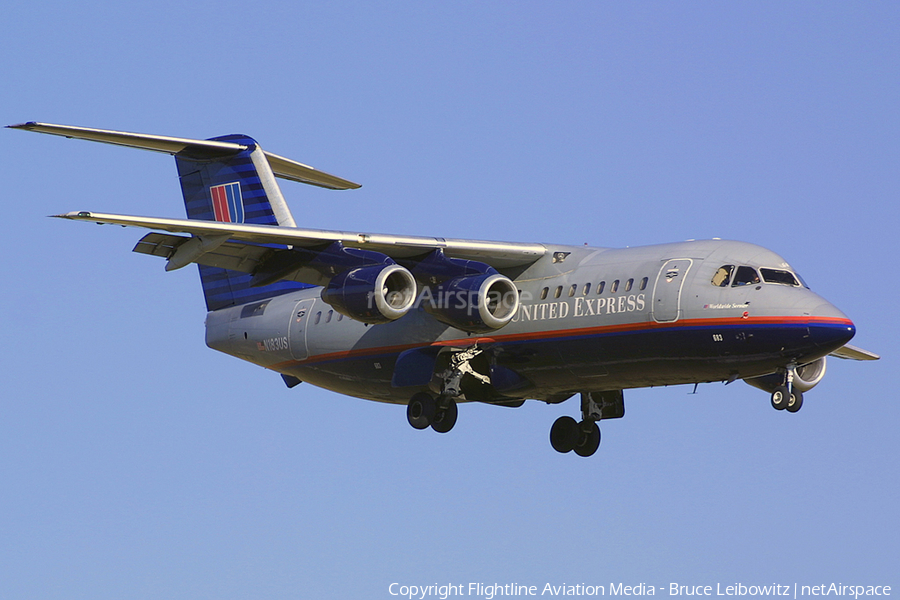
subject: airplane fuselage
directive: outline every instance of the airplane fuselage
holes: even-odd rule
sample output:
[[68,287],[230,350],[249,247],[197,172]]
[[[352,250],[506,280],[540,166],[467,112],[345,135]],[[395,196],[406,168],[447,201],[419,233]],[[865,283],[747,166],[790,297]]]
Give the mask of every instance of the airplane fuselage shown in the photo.
[[735,279],[739,267],[751,267],[755,273],[794,273],[780,256],[756,245],[733,241],[709,240],[620,249],[549,245],[547,254],[513,279],[520,293],[518,312],[508,325],[490,334],[470,334],[435,320],[421,305],[402,318],[386,324],[369,325],[342,316],[319,298],[322,288],[313,288],[246,305],[210,312],[207,319],[207,344],[215,349],[324,388],[370,400],[406,404],[416,388],[435,389],[436,383],[398,387],[394,373],[398,355],[411,350],[485,348],[480,371],[507,374],[500,384],[471,380],[462,400],[496,402],[533,398],[556,403],[584,389],[596,391],[750,378],[773,373],[788,363],[809,363],[844,345],[855,334],[852,322],[835,307],[800,283],[773,282],[758,276],[758,281],[713,283],[720,268],[730,265]]

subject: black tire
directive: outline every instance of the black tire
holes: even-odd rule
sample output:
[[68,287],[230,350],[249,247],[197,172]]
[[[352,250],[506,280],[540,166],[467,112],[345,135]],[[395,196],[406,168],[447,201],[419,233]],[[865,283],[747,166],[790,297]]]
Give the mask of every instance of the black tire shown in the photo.
[[578,424],[572,417],[564,416],[557,419],[552,426],[550,432],[550,441],[551,445],[557,452],[566,453],[574,449],[579,439],[579,429]]
[[586,433],[584,432],[581,424],[579,424],[579,437],[573,451],[578,455],[584,457],[588,457],[594,454],[599,447],[601,439],[601,433],[599,427],[596,422],[593,422],[590,432]]
[[803,402],[803,394],[799,391],[795,389],[792,393],[792,396],[789,401],[786,407],[786,410],[791,413],[795,413],[801,409]]
[[429,427],[433,421],[435,416],[436,406],[435,400],[427,393],[421,392],[413,395],[408,404],[407,411],[407,416],[409,423],[413,428],[421,430]]
[[432,429],[439,433],[447,433],[453,428],[457,420],[458,410],[456,402],[451,399],[447,407],[443,409],[439,408],[435,411],[435,414],[431,424]]
[[771,395],[771,406],[777,410],[784,410],[788,406],[790,394],[786,386],[778,386]]

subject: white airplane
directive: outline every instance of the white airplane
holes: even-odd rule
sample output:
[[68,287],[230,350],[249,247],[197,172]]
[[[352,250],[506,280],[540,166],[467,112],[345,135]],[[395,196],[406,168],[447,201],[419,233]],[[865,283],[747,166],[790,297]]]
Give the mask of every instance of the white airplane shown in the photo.
[[212,348],[280,373],[289,388],[304,382],[362,399],[407,405],[407,419],[414,428],[448,432],[457,421],[457,403],[474,401],[517,408],[529,398],[556,405],[580,393],[580,419],[562,416],[550,428],[553,449],[590,457],[600,445],[599,420],[624,417],[623,389],[663,385],[742,380],[769,393],[773,408],[795,413],[803,404],[803,395],[824,377],[827,355],[859,360],[878,360],[878,355],[847,345],[856,330],[848,316],[809,289],[794,269],[779,255],[753,244],[715,239],[621,249],[538,243],[515,243],[391,235],[298,228],[275,180],[279,177],[332,189],[353,189],[359,185],[262,150],[252,138],[236,135],[197,140],[29,122],[9,127],[174,154],[189,219],[145,217],[77,211],[56,216],[66,219],[153,229],[139,241],[133,251],[165,258],[167,271],[197,263],[207,304],[206,343]]

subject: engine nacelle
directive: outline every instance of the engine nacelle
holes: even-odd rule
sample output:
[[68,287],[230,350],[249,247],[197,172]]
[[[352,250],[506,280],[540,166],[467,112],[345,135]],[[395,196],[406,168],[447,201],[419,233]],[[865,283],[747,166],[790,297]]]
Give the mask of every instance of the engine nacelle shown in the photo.
[[504,326],[516,315],[519,305],[518,291],[514,283],[507,277],[495,272],[475,275],[462,276],[449,279],[437,286],[432,286],[423,291],[421,300],[424,309],[440,321],[457,328],[472,333],[482,333],[499,329]]
[[[826,370],[826,358],[823,357],[813,362],[796,368],[794,374],[792,381],[792,387],[798,391],[805,392],[813,388],[821,381],[825,374]],[[746,383],[770,393],[774,392],[777,387],[784,384],[784,371],[760,377],[745,379]]]
[[414,276],[405,268],[396,264],[354,268],[339,274],[332,278],[322,292],[321,299],[339,312],[353,319],[372,324],[384,323],[398,319],[406,314],[413,305],[416,298],[417,286]]

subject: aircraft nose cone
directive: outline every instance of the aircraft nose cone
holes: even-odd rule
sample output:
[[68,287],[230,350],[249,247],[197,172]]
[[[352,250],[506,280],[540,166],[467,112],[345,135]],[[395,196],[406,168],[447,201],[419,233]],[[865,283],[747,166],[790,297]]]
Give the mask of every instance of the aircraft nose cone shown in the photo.
[[830,352],[834,351],[848,343],[854,336],[856,332],[856,327],[850,319],[834,306],[830,304],[823,304],[816,308],[813,314],[814,316],[809,328],[812,341],[818,346]]

